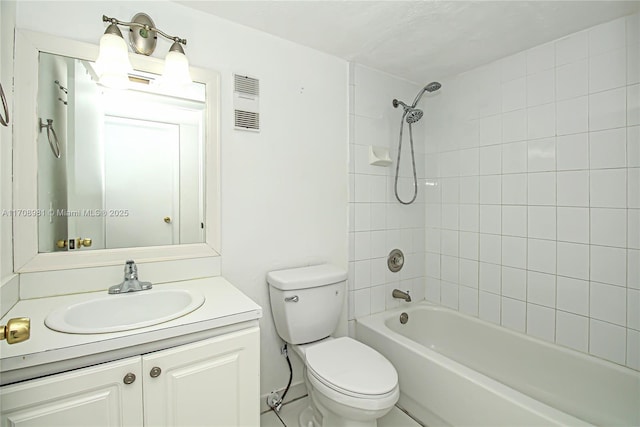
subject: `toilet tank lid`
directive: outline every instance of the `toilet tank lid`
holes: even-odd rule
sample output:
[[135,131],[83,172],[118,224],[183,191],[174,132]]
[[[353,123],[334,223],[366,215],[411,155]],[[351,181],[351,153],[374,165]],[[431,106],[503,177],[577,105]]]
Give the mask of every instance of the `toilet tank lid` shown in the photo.
[[274,271],[267,273],[267,281],[269,285],[281,290],[293,290],[302,289],[332,284],[345,281],[347,277],[347,272],[340,268],[330,264],[322,264],[320,265],[310,266]]

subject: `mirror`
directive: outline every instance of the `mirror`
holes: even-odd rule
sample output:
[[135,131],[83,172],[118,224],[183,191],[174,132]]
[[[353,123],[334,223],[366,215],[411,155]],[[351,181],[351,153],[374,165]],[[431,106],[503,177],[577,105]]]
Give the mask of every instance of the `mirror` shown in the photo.
[[125,91],[108,89],[97,84],[91,70],[98,53],[97,45],[26,30],[17,30],[14,87],[19,96],[14,109],[13,183],[14,269],[16,273],[39,272],[121,264],[126,259],[147,262],[214,257],[218,256],[220,244],[219,131],[219,74],[210,70],[190,66],[194,86],[177,91],[159,82],[164,63],[162,59],[130,54],[130,60],[135,71],[130,75],[131,88]]
[[38,224],[39,252],[92,250],[197,243],[204,241],[204,219],[202,186],[204,123],[206,115],[205,90],[203,83],[193,83],[187,86],[173,87],[156,74],[139,71],[130,72],[128,89],[111,89],[99,84],[94,62],[43,52],[39,53],[37,113],[42,125],[38,140]]

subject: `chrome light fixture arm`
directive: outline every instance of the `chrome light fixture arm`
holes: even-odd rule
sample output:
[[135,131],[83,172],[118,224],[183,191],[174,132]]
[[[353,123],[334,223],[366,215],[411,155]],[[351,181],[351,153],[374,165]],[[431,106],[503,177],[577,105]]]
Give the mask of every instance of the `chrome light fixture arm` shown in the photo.
[[[102,16],[102,21],[115,25],[124,26],[131,28],[133,27],[137,28],[141,28],[149,32],[159,34],[165,38],[174,42],[182,44],[186,46],[187,40],[177,36],[172,36],[157,28],[156,28],[149,16],[141,13],[134,16],[134,21],[130,22],[121,21],[116,18],[109,17],[105,15]],[[141,51],[137,52],[149,55],[152,53],[155,47],[155,46],[148,53]],[[139,16],[141,22],[136,22]]]

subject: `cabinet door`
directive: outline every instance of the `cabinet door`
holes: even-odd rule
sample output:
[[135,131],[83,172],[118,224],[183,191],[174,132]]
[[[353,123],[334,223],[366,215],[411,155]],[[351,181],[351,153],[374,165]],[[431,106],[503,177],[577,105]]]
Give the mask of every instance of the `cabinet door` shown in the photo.
[[[7,386],[0,388],[1,427],[72,426],[84,427],[95,426],[141,426],[143,419],[141,407],[142,384],[140,356],[103,364]],[[135,374],[136,379],[132,384],[124,384],[123,379],[129,373]]]
[[144,379],[144,417],[146,427],[165,426],[259,426],[259,329],[255,327],[194,343],[145,355],[142,362]]

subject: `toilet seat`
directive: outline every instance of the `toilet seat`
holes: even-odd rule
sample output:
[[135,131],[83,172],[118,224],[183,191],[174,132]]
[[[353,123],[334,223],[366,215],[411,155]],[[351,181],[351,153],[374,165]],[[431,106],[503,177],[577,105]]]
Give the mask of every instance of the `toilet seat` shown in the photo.
[[383,356],[375,350],[353,339],[346,337],[325,341],[306,349],[306,365],[310,376],[327,387],[341,394],[364,399],[383,398],[393,393],[398,384],[397,372],[391,363]]

